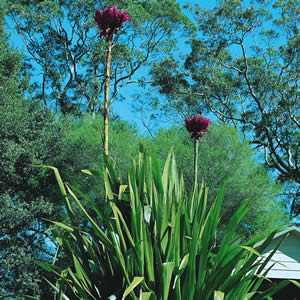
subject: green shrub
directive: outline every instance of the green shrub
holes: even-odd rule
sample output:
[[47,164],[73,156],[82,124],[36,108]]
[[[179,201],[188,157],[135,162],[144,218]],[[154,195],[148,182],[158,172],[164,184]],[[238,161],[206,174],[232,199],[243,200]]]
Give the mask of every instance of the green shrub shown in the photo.
[[[274,228],[289,222],[289,217],[279,197],[282,190],[280,184],[274,181],[263,166],[258,158],[259,154],[252,149],[247,141],[242,138],[241,133],[235,128],[220,124],[212,124],[209,129],[209,132],[199,143],[198,170],[199,178],[204,178],[205,182],[209,184],[210,196],[208,200],[210,205],[213,200],[217,195],[222,184],[225,180],[227,187],[225,191],[221,212],[222,216],[222,225],[226,228],[229,220],[233,213],[243,202],[253,196],[253,203],[243,218],[237,232],[242,239],[248,239],[261,234],[267,235],[272,232]],[[146,144],[149,149],[163,161],[167,158],[169,149],[173,149],[176,159],[178,172],[183,174],[186,190],[192,190],[194,181],[193,163],[193,145],[194,141],[190,137],[186,129],[182,127],[173,127],[167,130],[160,129],[151,143]],[[222,235],[222,230],[219,228],[218,234]]]
[[[83,170],[85,173],[105,179],[106,201],[101,209],[89,198],[74,187],[63,183],[56,168],[50,167],[54,170],[70,219],[74,221],[71,227],[53,220],[53,226],[49,229],[58,241],[57,257],[63,251],[70,260],[69,267],[61,268],[55,264],[39,263],[43,268],[56,274],[58,278],[56,284],[50,283],[60,296],[59,300],[77,297],[81,299],[106,299],[113,295],[118,299],[196,299],[264,299],[289,283],[285,281],[276,287],[263,292],[258,290],[266,274],[263,270],[272,255],[265,259],[260,254],[274,237],[275,231],[259,246],[254,247],[263,237],[240,244],[233,237],[239,223],[251,205],[250,199],[242,204],[232,217],[223,235],[222,241],[218,244],[216,239],[225,185],[221,189],[213,203],[208,210],[208,187],[204,184],[194,187],[190,195],[186,193],[183,178],[178,176],[174,155],[169,154],[162,171],[155,156],[145,151],[141,144],[138,160],[132,160],[132,165],[128,172],[128,184],[122,186],[110,162],[105,162],[108,171]],[[81,228],[74,213],[75,205],[81,209],[89,226]],[[96,217],[92,218],[87,211],[87,206],[95,212]]]

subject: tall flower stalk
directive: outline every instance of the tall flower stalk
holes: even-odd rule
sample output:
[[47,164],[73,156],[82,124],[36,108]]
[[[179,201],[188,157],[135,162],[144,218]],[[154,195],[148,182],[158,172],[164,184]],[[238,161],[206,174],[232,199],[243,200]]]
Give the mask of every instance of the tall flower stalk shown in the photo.
[[204,117],[200,115],[198,115],[186,120],[185,121],[185,126],[187,130],[191,135],[191,138],[195,139],[194,140],[194,176],[195,186],[198,180],[198,156],[199,140],[203,137],[205,132],[208,132],[208,128],[211,123],[209,119]]
[[198,140],[194,140],[194,181],[196,185],[196,182],[198,182],[198,156],[199,142]]
[[104,152],[107,157],[108,155],[108,147],[109,127],[109,107],[110,109],[109,100],[109,93],[110,75],[111,55],[112,42],[112,38],[109,38],[107,41],[106,65],[106,75],[105,73],[106,78],[105,82],[104,103]]
[[126,11],[118,11],[116,6],[110,6],[105,8],[101,14],[100,8],[96,10],[95,20],[98,26],[101,31],[100,36],[105,38],[107,46],[106,51],[106,59],[105,74],[106,78],[105,80],[104,103],[104,148],[104,152],[105,156],[108,156],[109,150],[108,151],[109,123],[109,111],[110,107],[109,98],[110,72],[112,54],[111,56],[112,47],[113,35],[119,32],[124,23],[128,20],[131,20],[131,18]]

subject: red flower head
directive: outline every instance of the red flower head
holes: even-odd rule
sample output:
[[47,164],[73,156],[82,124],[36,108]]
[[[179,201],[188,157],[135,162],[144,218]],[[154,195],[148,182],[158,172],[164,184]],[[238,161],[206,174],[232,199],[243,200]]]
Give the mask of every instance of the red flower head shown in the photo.
[[198,115],[186,120],[185,121],[185,126],[187,130],[191,135],[191,137],[195,139],[196,140],[198,140],[203,137],[205,132],[208,132],[209,123],[210,125],[211,121],[209,119],[204,117],[200,115]]
[[126,11],[118,11],[116,6],[110,6],[106,8],[105,7],[102,14],[99,8],[96,11],[95,20],[100,30],[101,30],[100,37],[105,36],[106,38],[110,38],[117,31],[119,31],[123,24],[128,20],[132,20],[131,18]]

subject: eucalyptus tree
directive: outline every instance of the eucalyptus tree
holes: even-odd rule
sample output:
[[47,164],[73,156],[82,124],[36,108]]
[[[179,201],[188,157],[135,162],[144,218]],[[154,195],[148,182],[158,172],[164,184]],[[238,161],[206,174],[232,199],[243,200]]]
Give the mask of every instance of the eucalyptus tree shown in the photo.
[[[185,118],[195,114],[206,114],[211,111],[220,121],[239,127],[255,148],[263,152],[266,164],[286,186],[284,195],[292,217],[300,214],[299,186],[300,182],[299,157],[299,129],[300,125],[299,120],[299,25],[298,21],[299,1],[262,1],[258,0],[248,1],[232,0],[226,1],[220,0],[214,9],[202,9],[197,5],[189,7],[198,29],[196,34],[191,37],[190,42],[191,50],[183,61],[170,56],[155,64],[152,70],[154,85],[158,86],[160,93],[167,95],[167,103],[164,103],[168,114],[173,111],[176,116],[180,115]],[[155,105],[162,105],[161,101],[156,101]]]
[[34,262],[35,258],[46,259],[51,253],[49,246],[51,236],[45,231],[46,227],[43,218],[60,217],[61,206],[54,188],[51,184],[51,174],[33,167],[32,164],[38,164],[50,162],[58,155],[59,143],[61,136],[61,128],[55,124],[55,119],[49,111],[25,98],[25,94],[28,94],[28,80],[22,70],[22,55],[9,46],[9,39],[4,29],[4,19],[5,7],[0,3],[0,143],[0,237],[0,294],[17,292],[24,293],[29,291],[33,295],[38,293],[43,288],[39,286],[41,274]]
[[9,24],[13,24],[17,32],[22,39],[28,66],[33,75],[34,88],[36,95],[44,105],[53,107],[63,113],[79,113],[83,111],[103,114],[103,97],[106,76],[105,71],[106,49],[106,42],[100,39],[96,28],[95,15],[96,9],[102,9],[112,4],[123,10],[127,10],[133,21],[123,27],[124,34],[115,34],[112,43],[113,44],[110,76],[111,81],[110,98],[110,104],[116,99],[121,88],[130,85],[142,85],[148,82],[146,76],[147,68],[153,61],[169,52],[176,42],[174,35],[174,30],[191,30],[191,24],[186,16],[182,14],[180,7],[174,0],[151,1],[138,1],[132,0],[122,1],[66,0],[68,1],[54,0],[37,1],[33,0],[5,0],[10,4]]

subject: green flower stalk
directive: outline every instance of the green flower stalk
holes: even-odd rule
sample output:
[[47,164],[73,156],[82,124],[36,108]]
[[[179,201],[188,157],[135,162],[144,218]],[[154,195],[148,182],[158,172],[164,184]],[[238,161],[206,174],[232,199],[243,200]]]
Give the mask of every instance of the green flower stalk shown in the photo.
[[95,20],[100,30],[101,30],[100,37],[105,37],[107,45],[106,62],[106,70],[105,74],[106,78],[105,82],[104,103],[104,154],[108,157],[108,147],[109,125],[109,108],[110,110],[109,95],[110,74],[111,60],[112,56],[111,55],[113,35],[119,32],[122,26],[127,20],[131,20],[131,18],[126,11],[118,11],[116,6],[110,6],[105,8],[101,14],[100,8],[96,10]]
[[109,92],[110,74],[111,56],[112,40],[110,37],[107,41],[107,45],[106,64],[106,75],[104,98],[104,152],[107,157],[108,155],[108,146],[109,126],[109,107],[110,109],[109,100]]
[[199,142],[198,140],[194,140],[194,181],[196,185],[196,182],[198,182],[198,154]]

